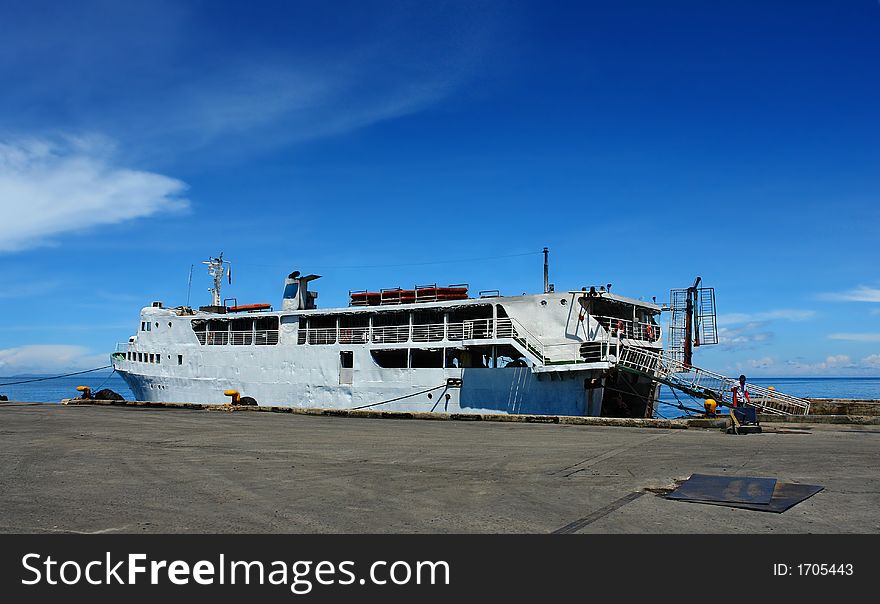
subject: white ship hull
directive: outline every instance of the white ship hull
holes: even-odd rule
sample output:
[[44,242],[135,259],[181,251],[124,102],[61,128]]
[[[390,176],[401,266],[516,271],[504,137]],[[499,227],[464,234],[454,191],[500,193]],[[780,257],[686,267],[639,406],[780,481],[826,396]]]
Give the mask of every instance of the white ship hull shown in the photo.
[[[601,387],[585,392],[583,380],[598,376],[596,371],[573,372],[564,379],[551,379],[533,373],[528,366],[496,369],[429,369],[407,370],[382,369],[372,372],[371,380],[355,378],[350,385],[331,384],[321,380],[306,382],[251,381],[248,377],[193,377],[147,376],[119,371],[138,400],[174,402],[229,403],[223,392],[230,389],[245,393],[264,405],[310,408],[334,408],[338,409],[373,408],[386,411],[574,415],[599,415],[603,392]],[[445,386],[449,378],[462,379],[462,387]]]
[[[638,416],[651,415],[658,385],[642,377],[624,375],[614,370],[614,355],[621,342],[661,350],[659,327],[653,320],[660,307],[618,296],[590,298],[583,291],[552,294],[396,305],[392,308],[376,307],[229,314],[165,308],[159,302],[141,311],[141,329],[113,357],[113,364],[139,401],[214,403],[230,402],[223,392],[232,389],[266,406],[403,411],[601,416],[611,390],[629,402],[629,413]],[[593,316],[586,309],[617,308],[627,318]]]

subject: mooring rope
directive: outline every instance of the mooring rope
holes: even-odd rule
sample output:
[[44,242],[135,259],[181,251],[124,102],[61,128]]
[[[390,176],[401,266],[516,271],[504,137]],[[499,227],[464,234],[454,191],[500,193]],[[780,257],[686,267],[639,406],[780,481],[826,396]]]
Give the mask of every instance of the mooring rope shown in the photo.
[[100,391],[103,387],[116,372],[116,371],[115,367],[113,370],[101,384],[96,388],[95,389],[96,391]]
[[409,394],[395,398],[371,404],[350,408],[348,410],[358,410],[376,406],[393,402],[414,396],[427,393],[436,390],[447,387],[447,383],[439,386],[427,389],[422,391]]
[[0,386],[5,386],[36,382],[68,377],[92,372],[113,367],[111,365],[75,372],[53,376],[19,381],[0,384]]

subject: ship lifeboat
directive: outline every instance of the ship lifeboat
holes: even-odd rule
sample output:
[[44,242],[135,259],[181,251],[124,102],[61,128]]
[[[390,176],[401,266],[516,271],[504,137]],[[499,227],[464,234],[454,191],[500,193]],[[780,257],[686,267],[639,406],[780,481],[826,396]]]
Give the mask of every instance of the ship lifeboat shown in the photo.
[[231,306],[227,307],[227,313],[244,312],[252,312],[272,309],[271,304],[265,303],[257,303],[255,304],[247,304]]
[[419,287],[412,289],[384,289],[378,292],[360,291],[350,293],[350,305],[355,306],[369,306],[393,304],[404,304],[420,302],[460,300],[468,299],[468,290],[467,286],[452,285],[447,287],[437,287],[432,285]]

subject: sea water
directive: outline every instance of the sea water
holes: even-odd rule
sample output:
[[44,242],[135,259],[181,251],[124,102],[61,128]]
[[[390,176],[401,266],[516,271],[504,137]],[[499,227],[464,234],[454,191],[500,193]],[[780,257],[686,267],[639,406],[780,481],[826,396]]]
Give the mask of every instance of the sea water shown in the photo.
[[122,378],[115,372],[111,374],[107,371],[102,371],[68,377],[34,381],[49,376],[0,377],[0,394],[6,395],[10,401],[45,402],[59,403],[61,399],[78,397],[81,393],[75,389],[79,386],[89,386],[94,393],[103,388],[108,388],[120,394],[127,400],[133,400],[134,396]]
[[[869,400],[880,400],[880,377],[785,377],[783,378],[750,378],[747,382],[764,387],[772,386],[779,392],[802,398],[854,399]],[[702,413],[703,401],[694,399],[679,392],[674,393],[670,388],[663,386],[660,393],[660,403],[657,407],[657,417],[675,418],[688,414],[677,406],[681,405]]]

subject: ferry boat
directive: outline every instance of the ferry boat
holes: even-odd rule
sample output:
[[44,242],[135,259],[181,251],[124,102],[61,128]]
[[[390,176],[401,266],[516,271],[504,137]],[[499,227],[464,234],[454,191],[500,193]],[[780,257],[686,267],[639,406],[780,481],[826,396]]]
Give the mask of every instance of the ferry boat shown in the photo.
[[317,292],[309,288],[319,276],[293,272],[286,278],[280,311],[267,304],[221,303],[220,288],[230,264],[220,256],[205,262],[214,281],[211,305],[194,309],[188,306],[167,307],[158,301],[141,310],[139,330],[111,356],[113,365],[139,401],[225,403],[227,392],[240,402],[272,406],[431,412],[652,417],[660,385],[649,373],[621,371],[617,362],[623,348],[659,356],[663,347],[658,304],[611,293],[611,284],[557,292],[548,281],[546,248],[543,293],[504,297],[497,291],[481,291],[474,297],[466,284],[350,292],[348,307],[322,309],[317,306]]

